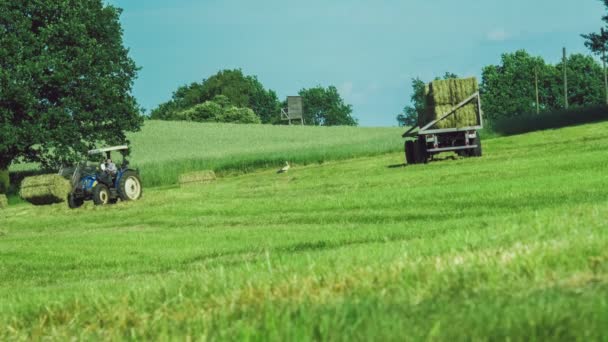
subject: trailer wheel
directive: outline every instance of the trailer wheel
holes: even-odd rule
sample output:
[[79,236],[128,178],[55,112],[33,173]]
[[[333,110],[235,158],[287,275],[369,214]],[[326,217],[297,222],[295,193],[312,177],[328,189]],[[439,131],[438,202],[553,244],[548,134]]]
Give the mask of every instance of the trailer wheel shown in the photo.
[[414,142],[412,141],[406,141],[405,144],[405,155],[407,164],[415,164],[414,153]]
[[478,136],[476,143],[477,147],[472,150],[471,151],[471,156],[474,157],[481,157],[482,155],[482,147],[481,140]]
[[426,149],[426,145],[423,140],[418,140],[414,142],[414,154],[413,152],[414,159],[414,163],[419,164],[428,162],[428,157]]

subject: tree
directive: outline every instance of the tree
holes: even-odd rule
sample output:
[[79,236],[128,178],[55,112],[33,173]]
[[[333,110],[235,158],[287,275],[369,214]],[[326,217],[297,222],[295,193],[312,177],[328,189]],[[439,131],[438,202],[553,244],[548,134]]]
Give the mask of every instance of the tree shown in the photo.
[[[538,75],[539,85],[539,107],[543,112],[564,109],[563,76],[563,62],[556,65],[547,64],[541,57],[533,57],[523,50],[502,55],[502,65],[491,65],[483,68],[481,88],[484,112],[490,121],[504,117],[511,117],[536,112],[536,101],[535,74]],[[601,104],[603,99],[602,67],[592,57],[579,54],[574,54],[567,59],[568,91],[568,103],[573,106],[587,106]]]
[[[593,57],[580,54],[572,54],[567,60],[568,90],[568,97],[570,106],[577,106],[581,107],[601,104],[605,102],[605,98],[603,78],[603,68]],[[562,73],[556,72],[553,89],[558,92],[560,101],[563,98],[563,78]],[[563,70],[563,63],[559,63],[554,67],[558,71]]]
[[201,104],[207,101],[212,101],[216,96],[221,95],[228,99],[232,105],[238,108],[250,108],[258,115],[263,123],[273,123],[280,120],[280,106],[275,92],[271,90],[266,90],[255,76],[245,76],[241,70],[238,69],[234,70],[223,70],[200,83],[194,83],[180,87],[174,92],[171,100],[162,104],[151,112],[151,118],[155,119],[168,120],[174,119],[175,114],[191,108],[196,105]]
[[99,144],[121,144],[127,142],[125,132],[138,130],[143,121],[137,103],[130,91],[138,69],[122,43],[122,30],[119,22],[120,10],[99,0],[30,0],[26,1],[0,1],[0,169],[7,169],[11,163],[17,159],[32,162],[39,162],[46,167],[55,167],[62,163],[72,162],[81,153]]
[[[580,35],[585,39],[585,45],[593,52],[597,54],[602,54],[607,47],[608,43],[608,15],[603,15],[602,19],[606,24],[606,29],[602,29],[599,33],[592,33]],[[602,0],[602,1],[608,10],[608,0]]]
[[558,72],[553,66],[546,64],[542,58],[532,56],[524,50],[520,50],[513,53],[502,54],[501,65],[491,65],[483,68],[482,75],[481,91],[485,115],[491,120],[501,117],[510,117],[532,112],[536,110],[535,79],[535,72],[539,77],[539,91],[540,105],[542,109],[554,109],[559,106],[559,85],[555,83]]
[[357,121],[352,115],[352,106],[345,104],[336,87],[332,86],[325,88],[318,86],[313,88],[300,90],[299,94],[302,98],[303,108],[303,113],[305,124],[312,125],[335,126],[340,125],[357,126]]

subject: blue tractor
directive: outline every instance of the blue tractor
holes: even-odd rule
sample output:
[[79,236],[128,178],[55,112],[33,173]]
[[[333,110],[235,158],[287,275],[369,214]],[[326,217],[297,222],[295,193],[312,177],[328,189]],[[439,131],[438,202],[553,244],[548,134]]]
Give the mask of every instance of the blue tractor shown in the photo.
[[[139,200],[142,195],[142,188],[139,170],[130,168],[126,156],[129,147],[123,145],[92,150],[88,152],[89,159],[78,164],[74,168],[62,169],[59,173],[71,180],[71,191],[68,197],[68,204],[70,208],[77,208],[83,205],[84,201],[91,200],[97,205],[115,204],[118,200],[126,201]],[[108,165],[108,160],[111,160],[111,153],[115,151],[120,152],[123,156],[121,165],[117,167]],[[93,162],[94,158],[98,158],[98,162]]]

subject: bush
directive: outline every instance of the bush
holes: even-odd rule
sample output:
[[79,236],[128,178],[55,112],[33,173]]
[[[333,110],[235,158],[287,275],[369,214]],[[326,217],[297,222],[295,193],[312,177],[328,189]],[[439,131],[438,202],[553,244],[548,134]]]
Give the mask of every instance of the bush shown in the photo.
[[249,124],[256,124],[261,122],[260,118],[249,108],[241,108],[229,105],[229,103],[218,104],[214,101],[206,101],[205,103],[196,105],[189,109],[178,113],[174,119],[184,121],[207,122],[240,123]]
[[608,106],[593,106],[595,107],[580,108],[535,114],[527,114],[509,118],[500,119],[493,122],[492,127],[493,131],[499,134],[506,135],[512,135],[547,129],[554,129],[563,127],[596,122],[608,120]]
[[247,108],[239,108],[234,106],[224,110],[220,117],[218,117],[218,122],[234,123],[251,124],[257,124],[261,123],[259,118],[251,109]]
[[217,118],[221,115],[223,111],[222,107],[218,104],[212,101],[207,101],[203,103],[196,105],[191,108],[184,111],[178,113],[176,119],[181,120],[187,121],[206,122],[213,122],[217,121]]

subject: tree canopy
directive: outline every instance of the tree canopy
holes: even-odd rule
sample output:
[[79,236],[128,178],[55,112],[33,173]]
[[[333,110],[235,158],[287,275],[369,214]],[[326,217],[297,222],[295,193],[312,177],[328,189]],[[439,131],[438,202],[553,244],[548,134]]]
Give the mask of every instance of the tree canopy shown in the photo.
[[356,119],[352,115],[352,106],[345,103],[335,86],[330,86],[326,88],[320,86],[307,89],[303,89],[298,93],[302,97],[303,109],[303,113],[305,124],[310,125],[333,126],[342,125],[355,126],[358,124]]
[[122,30],[119,22],[120,10],[99,0],[31,0],[27,1],[0,1],[0,169],[5,169],[16,159],[41,163],[45,166],[53,166],[74,160],[78,154],[97,144],[119,144],[127,142],[125,132],[138,130],[142,122],[137,103],[130,91],[138,69],[122,43]]
[[[493,65],[483,68],[481,88],[484,112],[491,121],[500,117],[509,117],[536,112],[536,101],[535,78],[538,74],[539,106],[541,111],[559,110],[564,108],[563,82],[563,64],[552,65],[547,63],[540,57],[533,57],[523,49],[514,53],[503,54],[500,65]],[[602,68],[594,58],[579,54],[573,54],[567,58],[568,94],[568,101],[571,106],[580,107],[600,104],[604,93],[602,81]]]
[[[585,45],[593,52],[597,54],[601,54],[607,47],[608,43],[608,14],[601,17],[605,24],[605,28],[604,28],[599,32],[595,32],[587,34],[583,34],[582,36],[585,40]],[[604,4],[608,10],[608,0],[601,0]]]
[[237,108],[249,108],[256,114],[262,123],[274,123],[280,119],[280,111],[279,102],[274,91],[265,89],[255,76],[246,76],[240,69],[234,70],[223,70],[199,83],[195,82],[185,86],[180,87],[174,92],[171,100],[162,104],[151,112],[151,119],[175,120],[178,113],[209,101],[213,101],[216,96],[221,95],[228,99],[231,105]]

